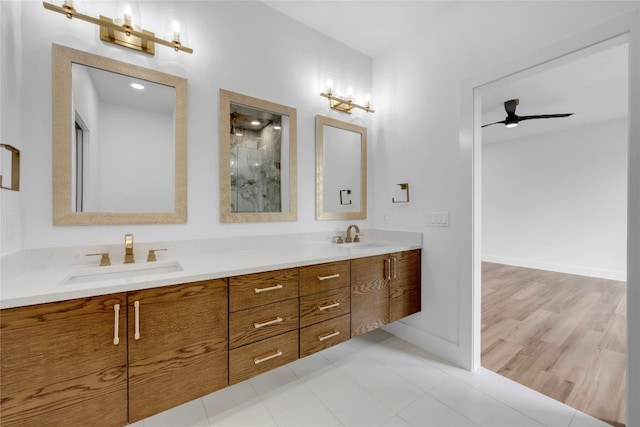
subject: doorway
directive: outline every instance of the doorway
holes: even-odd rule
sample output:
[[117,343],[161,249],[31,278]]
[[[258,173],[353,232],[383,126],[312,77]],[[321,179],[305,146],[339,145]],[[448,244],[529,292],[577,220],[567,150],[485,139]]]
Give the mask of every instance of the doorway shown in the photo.
[[[477,88],[501,79],[507,79],[517,73],[530,71],[536,67],[567,55],[599,44],[623,35],[629,44],[629,154],[630,162],[628,174],[628,206],[627,251],[629,259],[627,277],[628,325],[634,325],[640,322],[640,262],[640,211],[640,165],[636,161],[640,156],[640,124],[636,118],[640,116],[640,54],[638,31],[640,27],[637,14],[629,13],[592,29],[562,40],[555,44],[496,68],[481,73],[461,82],[461,123],[460,136],[461,182],[459,204],[462,214],[460,233],[459,279],[463,315],[468,312],[467,317],[463,317],[460,332],[463,344],[469,337],[469,366],[473,369],[480,367],[481,357],[481,229],[481,148],[480,122],[481,101]],[[635,329],[630,329],[627,338],[628,357],[627,362],[627,402],[627,425],[640,425],[640,408],[636,403],[640,397],[640,335],[635,333]]]
[[507,128],[501,123],[482,128],[482,366],[613,425],[625,425],[626,319],[626,235],[628,140],[628,45],[621,39],[619,44],[586,54],[578,53],[562,59],[558,65],[548,64],[543,71],[504,83],[500,81],[481,88],[483,123],[495,123],[507,114],[494,108],[517,96],[521,99],[515,113],[520,116],[571,112],[573,116],[544,118],[520,122],[516,128]]

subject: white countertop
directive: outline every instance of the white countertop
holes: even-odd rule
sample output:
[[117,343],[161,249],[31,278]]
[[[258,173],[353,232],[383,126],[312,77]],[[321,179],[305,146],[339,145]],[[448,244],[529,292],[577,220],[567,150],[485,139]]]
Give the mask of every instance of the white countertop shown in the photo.
[[[281,239],[270,237],[242,238],[242,247],[225,248],[196,241],[189,247],[204,246],[199,253],[179,249],[187,246],[182,241],[172,249],[157,253],[158,261],[147,263],[145,257],[136,253],[136,263],[123,265],[121,260],[112,260],[112,266],[97,267],[99,258],[86,260],[76,255],[76,259],[81,258],[84,264],[52,266],[45,265],[38,268],[28,267],[9,278],[3,278],[0,288],[0,308],[8,308],[143,289],[287,268],[351,259],[422,248],[422,233],[370,231],[366,234],[371,236],[359,243],[341,244],[331,243],[330,238],[309,239],[309,235],[302,235],[297,239],[291,235]],[[87,275],[88,281],[76,277],[77,283],[66,283],[70,276]],[[162,267],[177,266],[182,270],[166,272]],[[120,277],[102,278],[99,273],[114,273]],[[160,247],[156,243],[142,246]],[[165,246],[172,247],[171,243],[165,242]],[[138,252],[149,250],[145,247]],[[156,270],[140,271],[147,268]],[[136,273],[130,278],[128,273]],[[86,248],[90,251],[96,248]]]

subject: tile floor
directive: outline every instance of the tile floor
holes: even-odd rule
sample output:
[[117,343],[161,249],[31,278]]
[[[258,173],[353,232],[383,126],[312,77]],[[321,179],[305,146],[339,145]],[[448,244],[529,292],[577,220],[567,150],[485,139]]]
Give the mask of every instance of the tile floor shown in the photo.
[[515,426],[585,427],[608,426],[598,420],[492,372],[482,368],[473,373],[455,367],[403,340],[381,330],[377,330],[236,385],[227,388],[133,424],[134,427],[219,426]]

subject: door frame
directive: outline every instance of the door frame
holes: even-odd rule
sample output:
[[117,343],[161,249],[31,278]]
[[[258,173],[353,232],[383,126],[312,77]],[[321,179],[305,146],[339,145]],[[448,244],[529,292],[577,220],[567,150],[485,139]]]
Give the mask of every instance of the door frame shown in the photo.
[[569,55],[624,36],[628,45],[629,86],[628,137],[628,167],[627,285],[627,425],[640,425],[640,330],[634,326],[640,324],[640,65],[640,8],[634,10],[592,28],[563,39],[551,45],[522,57],[477,74],[460,83],[459,192],[458,206],[460,215],[458,241],[458,288],[460,292],[460,322],[459,326],[460,346],[464,356],[466,368],[474,370],[480,367],[481,351],[481,128],[481,100],[478,88],[498,80],[511,78],[516,74],[521,75]]

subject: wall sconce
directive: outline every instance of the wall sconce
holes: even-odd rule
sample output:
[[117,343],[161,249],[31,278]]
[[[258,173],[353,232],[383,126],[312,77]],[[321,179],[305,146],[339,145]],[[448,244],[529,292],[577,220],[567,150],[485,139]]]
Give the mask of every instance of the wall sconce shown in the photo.
[[361,105],[355,102],[355,101],[352,97],[351,88],[348,88],[346,97],[341,96],[332,92],[332,81],[328,79],[326,92],[322,92],[320,95],[329,99],[331,108],[333,109],[351,114],[352,108],[358,108],[372,113],[376,111],[370,107],[370,98],[368,94],[366,97],[366,101],[365,105]]
[[104,41],[132,49],[152,55],[155,55],[155,43],[160,44],[172,48],[176,51],[181,51],[189,53],[193,53],[193,49],[185,46],[179,24],[173,26],[173,36],[171,41],[166,40],[155,37],[154,33],[143,29],[139,26],[139,22],[135,22],[135,7],[123,5],[122,15],[113,19],[103,16],[97,18],[78,12],[74,6],[74,0],[63,0],[63,4],[59,6],[49,2],[43,2],[43,6],[49,10],[66,15],[68,19],[76,18],[100,26],[100,39]]

